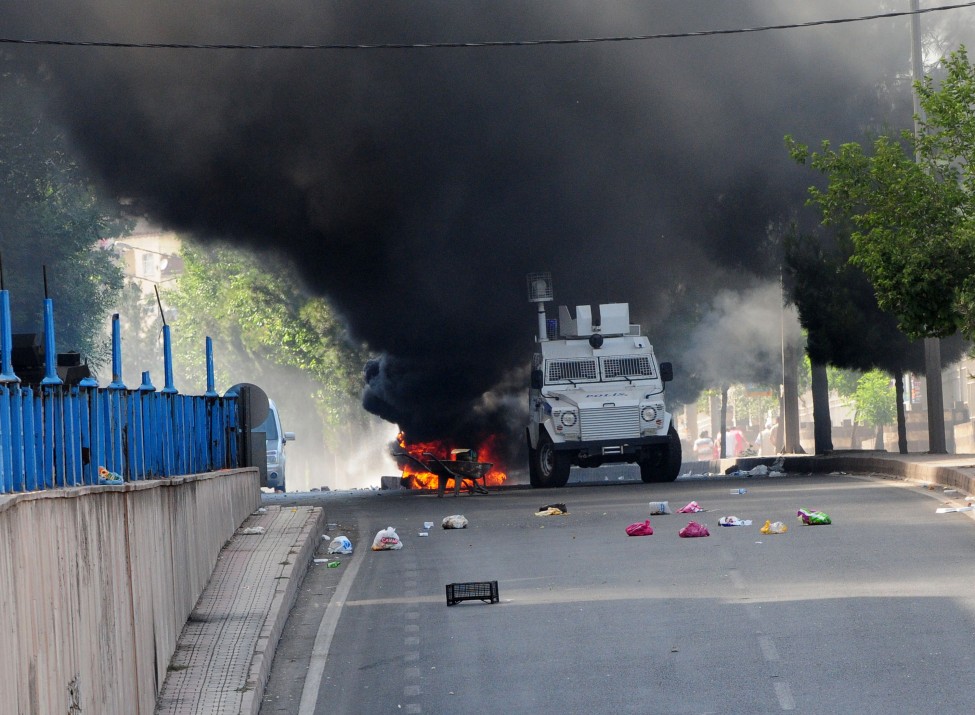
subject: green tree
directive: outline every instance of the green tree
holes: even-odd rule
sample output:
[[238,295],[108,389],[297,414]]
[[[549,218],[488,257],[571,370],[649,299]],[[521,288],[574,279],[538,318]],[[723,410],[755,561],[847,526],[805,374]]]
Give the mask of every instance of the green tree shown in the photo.
[[964,47],[941,62],[946,74],[938,87],[930,77],[916,85],[924,115],[917,137],[905,130],[898,138],[882,135],[873,141],[871,154],[856,142],[843,144],[835,151],[826,140],[817,153],[787,136],[790,153],[797,162],[810,165],[827,176],[826,188],[811,187],[810,202],[820,208],[824,225],[848,222],[854,227],[851,237],[854,247],[852,262],[864,270],[873,285],[879,306],[897,316],[899,327],[911,338],[946,337],[960,329],[969,339],[975,335],[975,276],[975,203],[973,165],[975,158],[975,118],[971,110],[975,96],[975,69],[969,63]]
[[104,363],[108,356],[105,317],[117,303],[123,283],[121,270],[110,251],[99,249],[102,239],[123,234],[132,224],[123,217],[120,202],[105,198],[74,155],[63,131],[45,112],[42,79],[25,77],[0,59],[0,256],[3,262],[4,287],[10,291],[14,332],[41,333],[44,290],[43,272],[46,267],[49,297],[55,300],[57,351],[79,350],[94,367]]
[[233,383],[246,381],[261,385],[275,381],[283,368],[313,401],[325,424],[333,429],[366,419],[360,405],[361,371],[369,352],[349,336],[343,323],[325,299],[307,296],[294,282],[288,266],[269,256],[258,257],[228,247],[195,245],[183,247],[185,270],[176,288],[164,294],[164,304],[174,310],[173,330],[174,352],[180,359],[180,377],[196,390],[205,387],[204,343],[208,335],[215,341],[217,379],[226,388]]
[[896,398],[895,389],[889,376],[880,370],[873,370],[862,375],[859,379],[852,399],[857,413],[867,424],[873,426],[877,429],[876,448],[883,449],[883,426],[891,423],[896,417]]

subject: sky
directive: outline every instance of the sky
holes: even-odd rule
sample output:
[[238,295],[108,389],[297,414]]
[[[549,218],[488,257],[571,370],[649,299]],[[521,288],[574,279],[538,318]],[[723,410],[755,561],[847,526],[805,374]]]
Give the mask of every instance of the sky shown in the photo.
[[[906,17],[774,31],[651,40],[533,46],[400,49],[246,50],[111,48],[6,44],[0,49],[27,67],[41,69],[55,91],[53,109],[109,191],[136,199],[153,221],[170,229],[288,255],[307,290],[327,296],[380,358],[368,368],[363,404],[418,439],[471,436],[483,430],[514,429],[537,324],[526,294],[526,273],[551,271],[558,305],[630,302],[632,319],[647,329],[659,358],[675,363],[674,398],[692,399],[699,388],[722,379],[722,363],[774,352],[781,330],[727,329],[743,318],[768,329],[781,308],[777,290],[780,240],[791,222],[815,223],[804,192],[817,178],[787,156],[785,134],[809,144],[863,139],[869,129],[909,126],[910,33]],[[910,1],[672,0],[465,2],[461,1],[287,0],[244,5],[226,0],[130,3],[119,0],[33,0],[0,9],[4,38],[184,44],[377,44],[590,38],[745,28],[907,10]],[[964,39],[975,9],[925,14],[925,30]]]

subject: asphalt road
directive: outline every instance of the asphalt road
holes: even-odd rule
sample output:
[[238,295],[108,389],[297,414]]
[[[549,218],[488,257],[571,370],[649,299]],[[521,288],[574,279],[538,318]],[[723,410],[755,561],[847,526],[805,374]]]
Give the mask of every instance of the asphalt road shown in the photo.
[[[418,493],[356,492],[267,498],[324,505],[331,537],[343,532],[357,547],[336,569],[313,563],[276,655],[261,715],[312,715],[366,713],[857,713],[972,713],[975,707],[970,677],[975,665],[975,568],[975,520],[963,513],[936,515],[940,494],[894,480],[849,476],[792,476],[775,478],[683,480],[664,485],[622,483],[551,490],[516,490],[442,498]],[[446,606],[446,583],[498,581],[500,604],[469,602]],[[674,510],[695,499],[707,512],[651,516],[653,536],[627,537],[625,526],[646,519],[650,500],[667,500]],[[400,551],[370,551],[375,531],[394,525],[405,544]],[[833,518],[830,526],[802,526],[795,517],[799,506],[823,510]],[[691,518],[709,525],[710,537],[684,540],[677,533]],[[470,521],[467,530],[441,530],[442,518],[461,513]],[[783,535],[762,535],[758,528],[768,519],[784,521],[790,529]],[[539,506],[565,502],[568,515],[537,517]],[[727,514],[754,521],[751,527],[719,527],[718,518]],[[426,537],[419,536],[425,521],[436,522]],[[749,490],[738,497],[728,491],[739,486]]]

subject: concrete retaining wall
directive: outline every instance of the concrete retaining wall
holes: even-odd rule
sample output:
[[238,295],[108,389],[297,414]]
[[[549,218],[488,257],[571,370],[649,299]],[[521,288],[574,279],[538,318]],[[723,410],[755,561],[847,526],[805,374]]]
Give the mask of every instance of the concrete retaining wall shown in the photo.
[[222,547],[248,515],[260,505],[259,474],[254,468],[116,486],[94,486],[0,497],[0,712],[22,715],[134,715],[152,713],[181,629],[208,581]]

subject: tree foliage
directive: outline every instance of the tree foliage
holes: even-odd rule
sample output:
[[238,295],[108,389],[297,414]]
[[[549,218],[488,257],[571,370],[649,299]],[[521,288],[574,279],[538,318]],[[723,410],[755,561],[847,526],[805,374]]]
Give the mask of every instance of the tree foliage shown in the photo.
[[834,150],[826,140],[817,153],[787,136],[787,143],[793,158],[822,172],[828,180],[825,188],[811,187],[810,202],[820,208],[824,225],[850,223],[854,228],[851,237],[854,247],[852,262],[864,270],[873,285],[879,306],[897,316],[899,327],[911,338],[946,337],[960,329],[970,339],[975,333],[975,204],[973,164],[975,157],[975,120],[972,109],[975,92],[975,69],[969,63],[964,47],[941,62],[946,74],[938,86],[930,77],[916,86],[925,115],[916,138],[908,131],[898,137],[878,136],[868,150],[853,141]]
[[262,384],[262,377],[271,367],[282,367],[305,379],[325,423],[333,426],[365,418],[360,406],[361,371],[369,353],[349,337],[343,322],[324,299],[307,296],[294,282],[288,266],[268,256],[257,257],[225,246],[184,246],[185,273],[181,276],[177,288],[166,293],[164,302],[175,310],[173,333],[174,347],[184,367],[183,378],[198,390],[205,386],[204,344],[207,336],[212,337],[219,353],[217,378],[224,386],[243,381]]
[[15,332],[40,332],[44,290],[43,274],[46,267],[49,295],[55,303],[58,351],[78,350],[96,366],[108,358],[105,316],[116,305],[123,283],[121,270],[110,251],[98,249],[100,240],[120,235],[132,225],[122,215],[120,202],[102,197],[94,181],[73,154],[65,132],[46,115],[43,99],[43,80],[17,73],[0,61],[0,256],[3,262],[4,287],[10,291]]
[[889,376],[879,370],[872,370],[862,375],[856,383],[856,389],[852,396],[852,400],[858,415],[864,422],[872,426],[877,427],[892,423],[896,417],[896,404],[895,389]]

